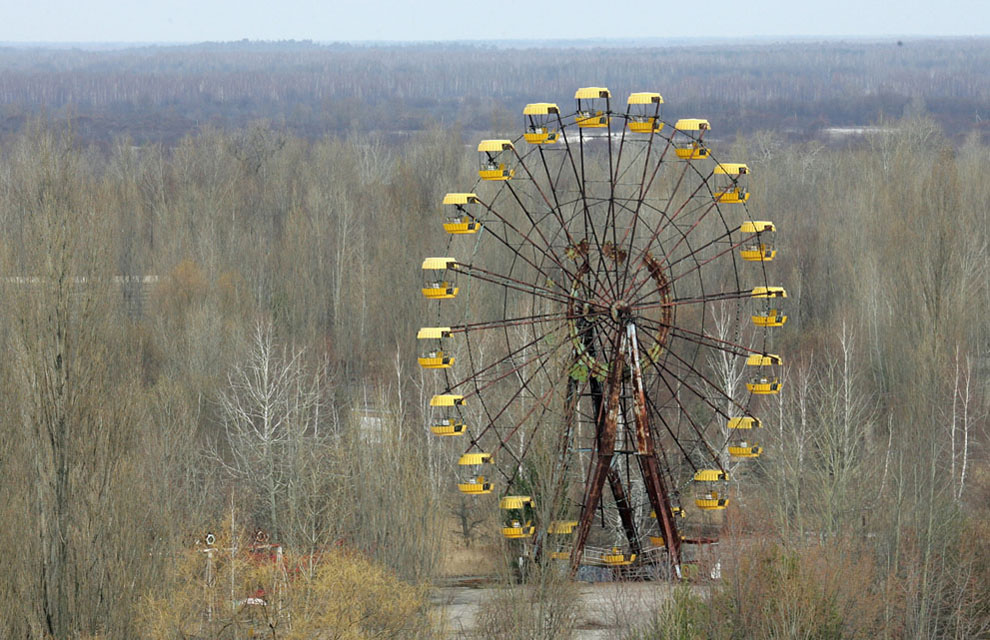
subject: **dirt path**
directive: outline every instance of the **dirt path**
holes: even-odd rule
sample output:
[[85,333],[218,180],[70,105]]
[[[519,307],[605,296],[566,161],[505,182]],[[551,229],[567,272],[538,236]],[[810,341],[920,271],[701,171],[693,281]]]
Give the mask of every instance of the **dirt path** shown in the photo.
[[[616,582],[612,583],[578,583],[577,612],[578,616],[577,631],[573,637],[578,640],[596,640],[621,637],[631,625],[642,625],[646,623],[670,592],[670,584],[653,582]],[[477,619],[480,605],[492,596],[494,587],[448,586],[438,588],[434,594],[434,603],[443,610],[448,638],[473,637],[478,633]]]

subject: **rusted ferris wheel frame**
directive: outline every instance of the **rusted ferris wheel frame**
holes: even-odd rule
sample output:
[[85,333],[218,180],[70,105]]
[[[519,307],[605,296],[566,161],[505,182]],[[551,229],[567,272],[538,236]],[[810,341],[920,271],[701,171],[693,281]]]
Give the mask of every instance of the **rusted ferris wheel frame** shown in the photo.
[[[744,234],[748,193],[719,191],[711,184],[714,175],[746,166],[715,164],[703,141],[707,122],[678,146],[679,127],[660,120],[660,98],[653,111],[632,116],[633,96],[625,113],[612,112],[609,92],[600,90],[605,109],[588,111],[579,98],[576,112],[564,116],[555,104],[537,103],[544,127],[536,129],[530,114],[528,133],[514,140],[485,141],[478,147],[495,193],[482,193],[454,194],[477,209],[476,227],[509,261],[507,274],[475,257],[457,257],[453,235],[448,238],[450,269],[480,288],[501,293],[501,316],[449,324],[447,335],[464,337],[467,369],[443,369],[444,394],[458,392],[458,407],[470,402],[481,408],[481,422],[470,426],[466,456],[476,451],[503,463],[494,465],[506,497],[518,483],[533,436],[516,448],[511,441],[527,429],[559,428],[558,453],[564,470],[550,500],[563,499],[579,423],[595,425],[570,555],[571,572],[579,567],[596,512],[602,511],[604,487],[607,481],[629,548],[629,563],[642,555],[642,536],[633,513],[629,458],[633,456],[648,502],[657,518],[671,572],[680,574],[682,537],[676,520],[678,485],[672,462],[727,479],[723,462],[726,443],[712,438],[712,420],[731,422],[751,413],[750,407],[719,387],[699,362],[699,354],[717,351],[736,357],[767,353],[767,332],[758,346],[722,336],[705,332],[709,303],[738,303],[753,297],[755,290],[742,286],[736,254],[760,235]],[[501,332],[505,351],[489,363],[471,345],[471,335]],[[732,286],[706,291],[706,274],[729,263]],[[682,398],[684,393],[713,417],[699,421]],[[530,536],[537,550],[545,543],[548,523],[541,523]],[[760,260],[755,275],[768,291],[766,259]],[[654,193],[667,172],[672,173],[665,199]],[[738,213],[729,225],[725,212],[726,192]],[[677,284],[684,279],[697,289],[678,297]],[[520,416],[509,417],[522,398],[531,404]],[[618,454],[626,458],[626,482],[614,462]],[[590,152],[604,138],[585,129],[602,129],[607,150]],[[695,319],[696,327],[678,321],[678,308]],[[618,436],[635,448],[616,452]],[[509,331],[528,331],[524,342]],[[574,374],[575,366],[587,371],[584,380]],[[590,400],[590,411],[581,409],[584,396]],[[621,132],[613,132],[613,122],[622,122]],[[443,302],[438,300],[438,315],[443,318]],[[493,393],[508,387],[508,396]]]

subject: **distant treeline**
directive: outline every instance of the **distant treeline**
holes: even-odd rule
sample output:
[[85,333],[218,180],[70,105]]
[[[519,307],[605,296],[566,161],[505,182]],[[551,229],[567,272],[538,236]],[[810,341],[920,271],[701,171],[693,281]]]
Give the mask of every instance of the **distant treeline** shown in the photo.
[[261,118],[302,137],[366,130],[400,134],[440,124],[472,131],[510,131],[518,128],[517,115],[525,103],[546,100],[570,106],[575,87],[602,84],[612,88],[616,109],[624,108],[624,97],[631,91],[658,90],[666,97],[666,117],[708,117],[719,137],[757,130],[777,130],[794,141],[818,136],[823,128],[866,125],[900,117],[910,104],[923,105],[951,137],[960,139],[975,129],[986,135],[990,108],[990,47],[986,38],[895,42],[841,42],[683,46],[640,48],[501,48],[465,45],[360,46],[301,43],[239,43],[104,50],[0,48],[0,134],[17,132],[32,114],[73,118],[76,136],[88,142],[105,143],[123,134],[138,143],[161,142],[169,145],[206,124],[232,129]]

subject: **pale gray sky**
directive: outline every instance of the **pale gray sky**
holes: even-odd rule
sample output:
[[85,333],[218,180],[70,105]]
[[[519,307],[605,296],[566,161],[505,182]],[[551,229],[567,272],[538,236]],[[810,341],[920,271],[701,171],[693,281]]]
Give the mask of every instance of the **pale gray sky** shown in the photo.
[[390,0],[58,0],[0,0],[0,42],[188,42],[249,39],[311,39],[319,42],[382,40],[417,41],[447,40],[726,37],[731,38],[797,36],[949,36],[990,35],[990,0],[717,0],[697,1],[629,0],[614,3],[591,0],[491,0],[483,1],[428,0],[412,1]]

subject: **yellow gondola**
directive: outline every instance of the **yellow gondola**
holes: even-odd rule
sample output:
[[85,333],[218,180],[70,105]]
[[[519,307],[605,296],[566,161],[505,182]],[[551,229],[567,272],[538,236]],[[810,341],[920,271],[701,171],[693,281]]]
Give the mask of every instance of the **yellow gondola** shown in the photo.
[[613,547],[611,551],[602,555],[602,559],[603,563],[609,566],[627,566],[632,564],[636,559],[637,555],[634,553],[627,554],[623,552],[617,547]]
[[418,358],[418,362],[421,367],[427,369],[439,369],[448,368],[452,366],[455,360],[454,356],[444,351],[442,344],[442,340],[450,336],[451,332],[450,327],[425,327],[420,329],[417,335],[417,339],[424,340],[436,340],[437,344],[437,348],[431,349]]
[[[671,512],[674,517],[682,517],[680,518],[686,517],[686,513],[684,511],[681,507],[672,507]],[[651,510],[650,514],[650,518],[657,519],[656,510]]]
[[488,494],[492,492],[493,484],[487,477],[481,474],[484,467],[494,463],[491,453],[466,453],[459,458],[458,465],[462,467],[469,467],[463,481],[457,484],[458,490],[468,495]]
[[494,181],[504,181],[512,179],[515,173],[511,166],[514,159],[514,146],[510,140],[504,139],[495,139],[491,140],[482,140],[478,145],[477,149],[480,158],[479,175],[483,180]]
[[755,287],[751,293],[753,307],[751,319],[755,326],[764,327],[780,327],[784,325],[788,318],[783,308],[787,293],[783,287]]
[[657,547],[665,547],[666,545],[665,539],[661,536],[649,536],[649,541],[650,539],[651,544]]
[[767,221],[745,221],[740,227],[740,233],[744,236],[756,236],[750,241],[745,243],[740,251],[741,259],[748,261],[762,261],[767,262],[773,260],[776,254],[776,250],[773,237],[776,231],[774,223]]
[[442,204],[447,207],[454,207],[454,211],[447,216],[442,228],[449,234],[470,234],[477,233],[483,226],[471,210],[479,201],[475,193],[447,193],[444,198]]
[[660,131],[663,126],[660,116],[660,105],[664,103],[662,97],[659,93],[640,92],[630,94],[627,103],[627,128],[634,133],[651,133]]
[[446,418],[431,422],[430,429],[433,434],[440,436],[458,436],[463,435],[466,430],[466,425],[462,422],[454,418]]
[[746,388],[750,393],[762,395],[778,394],[782,386],[778,371],[783,362],[779,356],[771,354],[753,354],[747,358],[746,365],[753,368],[754,372],[750,380],[746,384]]
[[466,430],[466,425],[455,416],[449,414],[456,410],[453,408],[464,405],[464,399],[462,395],[450,394],[440,394],[432,397],[430,403],[430,407],[445,409],[448,414],[435,421],[430,426],[431,432],[439,436],[455,436],[462,435]]
[[499,509],[509,510],[522,509],[527,505],[532,505],[533,502],[531,496],[505,496],[499,500]]
[[501,529],[502,535],[507,538],[525,538],[533,535],[535,528],[531,520],[527,520],[526,524],[522,524],[522,520],[526,517],[527,507],[532,507],[533,501],[530,496],[520,495],[509,495],[501,498],[499,502],[499,509],[511,511],[511,518]]
[[550,553],[550,558],[554,560],[568,560],[570,557],[570,551],[555,551]]
[[693,479],[702,489],[701,495],[694,500],[697,507],[703,510],[718,510],[725,509],[728,504],[728,499],[722,496],[716,488],[710,487],[715,482],[723,491],[729,479],[728,473],[720,469],[703,469],[696,472]]
[[433,395],[430,401],[430,407],[447,407],[462,406],[464,403],[464,399],[462,395],[448,394]]
[[763,449],[757,445],[743,441],[743,442],[728,446],[728,453],[734,458],[756,458],[762,453]]
[[728,498],[721,497],[717,491],[711,490],[699,498],[695,499],[695,503],[698,508],[708,511],[717,510],[723,510],[728,506],[729,502]]
[[748,416],[744,417],[734,417],[729,419],[727,423],[727,429],[747,429],[762,428],[762,422],[758,418]]
[[576,520],[569,520],[567,521],[552,521],[548,529],[548,534],[559,535],[567,535],[572,534],[578,523]]
[[728,474],[724,471],[719,469],[704,469],[696,471],[693,478],[695,482],[723,482],[728,480],[729,478]]
[[[678,158],[688,160],[703,159],[710,156],[709,150],[702,141],[703,132],[710,130],[710,125],[707,119],[680,119],[675,124],[675,131],[684,133],[682,137],[688,140],[678,140],[674,142],[675,152]],[[690,132],[697,132],[697,134],[689,133]]]
[[457,268],[456,259],[449,257],[431,257],[424,260],[422,264],[422,268],[424,275],[424,285],[421,293],[428,299],[450,299],[455,298],[459,291],[455,281],[455,275]]
[[529,144],[553,144],[559,139],[559,133],[557,125],[559,120],[559,107],[553,103],[532,103],[526,105],[523,110],[525,131],[524,138]]
[[505,538],[516,539],[531,537],[535,531],[535,526],[530,520],[523,524],[517,520],[513,520],[501,529],[501,533]]
[[610,101],[610,91],[603,87],[585,87],[577,90],[575,94],[577,105],[576,122],[580,128],[605,128],[609,125]]
[[716,166],[714,170],[715,182],[715,189],[712,196],[716,202],[724,204],[735,203],[742,203],[748,201],[750,194],[743,181],[742,176],[747,176],[750,172],[747,165],[739,163],[723,163]]

